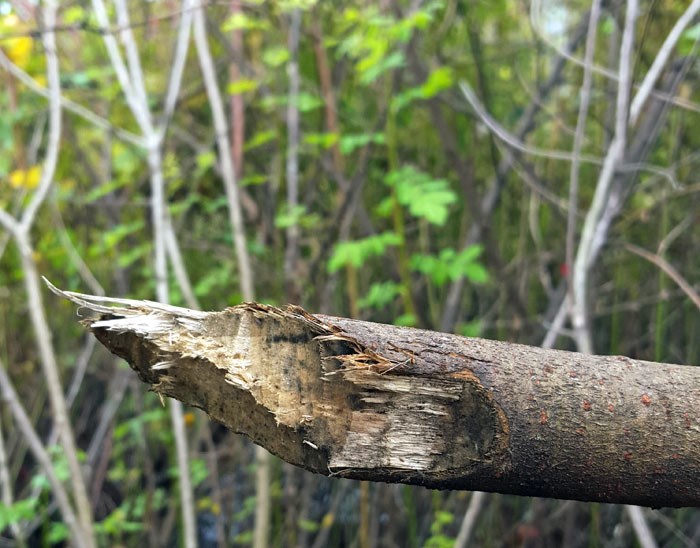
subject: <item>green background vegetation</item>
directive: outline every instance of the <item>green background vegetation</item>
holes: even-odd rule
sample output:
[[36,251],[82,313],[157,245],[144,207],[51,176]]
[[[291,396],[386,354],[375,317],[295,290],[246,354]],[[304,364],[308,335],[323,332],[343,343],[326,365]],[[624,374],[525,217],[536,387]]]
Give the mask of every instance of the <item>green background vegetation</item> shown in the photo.
[[[460,92],[459,82],[467,82],[494,119],[532,149],[572,151],[584,70],[569,60],[555,83],[546,88],[557,55],[587,18],[588,2],[545,3],[542,29],[532,23],[529,3],[512,1],[322,2],[289,1],[213,3],[206,8],[209,41],[225,101],[257,301],[276,304],[292,301],[311,311],[540,345],[566,292],[570,163],[542,154],[523,154],[494,137]],[[146,150],[121,138],[114,128],[140,133],[108,58],[93,10],[83,2],[62,2],[58,14],[57,47],[62,95],[110,121],[112,132],[68,111],[63,113],[59,159],[50,192],[31,228],[35,268],[62,289],[155,299],[150,178]],[[642,168],[625,181],[627,192],[590,276],[588,308],[594,351],[651,360],[700,364],[700,319],[697,307],[658,266],[628,251],[632,243],[664,258],[689,282],[700,279],[700,220],[698,66],[694,61],[671,93],[678,99],[659,120],[660,128],[637,163],[661,168],[668,177]],[[176,450],[168,412],[123,363],[89,342],[70,305],[44,293],[44,303],[66,394],[72,390],[71,421],[83,462],[89,465],[88,487],[101,546],[172,546],[181,542]],[[470,495],[383,484],[369,485],[314,476],[276,461],[272,463],[270,545],[276,546],[452,546]],[[192,45],[175,109],[162,146],[165,200],[194,293],[203,309],[220,309],[243,301],[210,104]],[[185,418],[200,545],[252,543],[255,512],[255,459],[252,445],[188,409]],[[471,534],[478,546],[631,546],[635,537],[628,517],[619,506],[489,496]],[[26,272],[9,232],[0,230],[0,357],[38,434],[49,447],[57,475],[65,481],[69,471],[56,437],[24,284]],[[18,215],[37,191],[47,144],[48,102],[6,70],[0,73],[0,209]],[[70,534],[53,504],[51,488],[7,409],[0,403],[4,447],[13,501],[0,506],[1,538],[13,538],[11,525],[20,526],[27,542],[45,546]],[[181,12],[178,1],[132,2],[130,16],[144,72],[148,103],[156,118],[162,110]],[[0,1],[0,48],[13,64],[46,87],[44,47],[36,31],[39,12],[27,15]],[[637,25],[633,78],[639,84],[685,5],[667,0],[643,1]],[[616,81],[594,73],[582,153],[603,159],[613,134]],[[646,513],[660,546],[693,546],[700,542],[700,514],[692,509]],[[615,71],[626,3],[605,2],[596,38],[595,63]],[[600,165],[585,162],[580,169],[576,238],[595,192]],[[700,27],[690,25],[675,49],[671,65],[693,57]],[[290,204],[288,160],[297,153],[298,200]],[[170,268],[170,302],[187,306],[180,280]],[[556,340],[559,348],[576,349],[567,325]],[[299,92],[290,94],[290,64],[298,62]],[[289,46],[293,13],[299,17],[298,45]],[[289,111],[298,113],[298,140],[290,132]],[[293,265],[285,262],[292,234],[297,239]],[[641,123],[630,131],[630,142],[643,137]],[[519,127],[530,108],[536,109],[529,127]],[[457,306],[454,322],[445,313],[450,303]],[[583,39],[571,54],[583,59]]]

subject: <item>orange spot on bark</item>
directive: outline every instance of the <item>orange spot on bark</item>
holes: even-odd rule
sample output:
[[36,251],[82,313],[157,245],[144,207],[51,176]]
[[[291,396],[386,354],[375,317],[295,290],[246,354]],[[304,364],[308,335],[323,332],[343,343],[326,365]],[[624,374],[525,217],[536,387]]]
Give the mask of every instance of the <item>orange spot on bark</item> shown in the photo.
[[540,424],[543,425],[547,424],[548,422],[548,416],[546,411],[544,410],[540,410]]
[[632,459],[633,453],[630,451],[626,451],[623,455],[623,459],[628,462],[630,462]]
[[609,404],[608,406],[608,410],[610,413],[614,413],[615,408],[613,404]]
[[584,400],[582,406],[585,412],[586,411],[591,411],[592,407],[592,405],[590,401],[586,400]]
[[642,404],[648,407],[651,403],[651,397],[647,394],[646,393],[641,396],[640,400]]

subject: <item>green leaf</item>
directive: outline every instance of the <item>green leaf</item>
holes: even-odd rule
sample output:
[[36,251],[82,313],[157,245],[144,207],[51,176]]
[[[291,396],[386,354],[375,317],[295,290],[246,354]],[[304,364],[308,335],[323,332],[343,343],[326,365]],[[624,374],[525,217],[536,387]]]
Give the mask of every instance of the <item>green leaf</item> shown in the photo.
[[306,519],[299,519],[298,524],[299,528],[303,531],[313,533],[319,530],[320,526],[317,522]]
[[477,319],[470,322],[465,323],[458,326],[458,331],[462,336],[469,337],[480,337],[482,330],[482,324],[481,320]]
[[243,78],[238,80],[231,82],[227,85],[227,93],[231,95],[243,94],[243,93],[255,91],[259,86],[259,82],[255,80]]
[[403,53],[399,51],[390,54],[379,61],[366,68],[365,67],[359,68],[360,76],[360,82],[366,85],[373,82],[386,72],[392,69],[402,67],[405,65],[405,57]]
[[297,96],[296,105],[300,112],[305,113],[320,107],[324,104],[322,100],[318,97],[308,93],[301,93]]
[[415,87],[404,91],[401,93],[393,97],[390,104],[391,112],[397,113],[414,101],[423,97],[422,87]]
[[118,255],[117,263],[120,268],[126,268],[132,265],[139,260],[149,255],[152,248],[151,242],[147,241],[143,243],[127,249]]
[[221,29],[225,32],[236,30],[267,30],[270,25],[266,20],[257,19],[241,12],[236,12],[228,17],[223,23]]
[[216,268],[207,269],[204,275],[195,285],[193,290],[197,297],[205,297],[213,293],[214,290],[218,288],[225,288],[228,283],[230,283],[230,271],[225,264]]
[[56,545],[61,543],[69,538],[69,530],[66,524],[62,522],[52,522],[49,527],[49,529],[46,540],[51,545]]
[[215,164],[216,160],[216,154],[212,151],[209,151],[198,154],[196,158],[197,168],[203,172],[207,170]]
[[123,240],[130,235],[143,230],[145,221],[141,220],[131,222],[117,225],[113,228],[102,235],[102,245],[104,250],[111,250]]
[[90,204],[118,189],[127,186],[127,181],[123,179],[115,179],[94,188],[83,197],[82,200],[84,204]]
[[488,279],[488,272],[477,260],[484,249],[479,245],[473,245],[457,254],[453,248],[445,248],[440,251],[439,256],[415,254],[411,257],[411,269],[426,275],[438,286],[442,286],[448,281],[454,281],[464,276],[474,283],[485,283]]
[[417,318],[412,314],[407,313],[402,315],[401,315],[395,319],[393,323],[398,326],[413,327],[417,326]]
[[259,146],[261,146],[277,138],[277,133],[275,130],[259,131],[249,139],[244,146],[244,150],[248,151]]
[[683,32],[682,37],[687,40],[695,41],[700,39],[700,22],[688,28],[688,29]]
[[209,476],[209,472],[206,461],[201,458],[192,458],[190,461],[190,475],[192,479],[192,483],[194,487],[199,485]]
[[456,202],[457,198],[456,194],[451,190],[447,181],[443,179],[434,179],[429,175],[410,166],[407,166],[391,172],[385,177],[385,182],[396,189],[396,195],[400,204],[408,208],[409,212],[415,217],[422,218],[433,224],[441,226],[446,222],[449,212],[449,205]]
[[338,133],[309,133],[304,136],[304,143],[315,146],[319,146],[324,149],[327,149],[333,146],[338,142],[339,138]]
[[266,183],[270,178],[266,175],[258,174],[253,174],[243,177],[240,181],[240,186],[253,186],[262,184]]
[[288,62],[290,56],[289,52],[286,48],[282,47],[273,47],[267,49],[263,52],[262,57],[263,62],[271,67],[278,67]]
[[348,265],[358,268],[362,266],[366,260],[372,257],[383,255],[388,247],[400,244],[402,240],[400,236],[392,232],[386,232],[375,235],[359,240],[341,242],[336,245],[333,253],[328,262],[328,272],[335,272]]
[[344,135],[340,138],[339,147],[342,154],[346,155],[351,153],[358,148],[364,147],[369,144],[385,144],[385,137],[383,133],[364,133],[362,134],[352,134]]
[[36,509],[38,502],[38,498],[26,498],[17,501],[10,505],[6,505],[0,502],[0,531],[3,531],[6,527],[34,518],[36,515]]
[[372,284],[366,296],[358,300],[358,307],[361,309],[367,309],[371,308],[379,310],[390,304],[401,294],[402,286],[394,281],[389,281]]
[[277,3],[283,12],[289,12],[298,9],[304,11],[306,11],[310,9],[318,3],[318,0],[278,0]]
[[306,213],[306,207],[302,205],[297,205],[290,209],[287,205],[276,215],[274,224],[277,229],[285,229],[290,227],[299,225],[302,218]]
[[440,67],[432,72],[426,81],[421,87],[422,96],[426,99],[433,97],[442,91],[448,89],[454,85],[454,71],[449,67]]
[[421,254],[415,254],[411,256],[410,265],[412,270],[425,274],[438,286],[442,286],[451,278],[450,273],[450,266],[448,262],[434,256]]

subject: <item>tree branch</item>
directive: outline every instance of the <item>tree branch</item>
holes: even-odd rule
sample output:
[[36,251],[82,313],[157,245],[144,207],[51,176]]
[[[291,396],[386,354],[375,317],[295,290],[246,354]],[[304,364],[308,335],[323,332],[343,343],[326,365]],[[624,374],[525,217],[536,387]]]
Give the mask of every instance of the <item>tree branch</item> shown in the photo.
[[700,368],[640,361],[618,356],[603,357],[552,350],[306,313],[299,307],[276,308],[250,302],[221,312],[202,312],[153,302],[116,299],[52,290],[99,315],[84,322],[104,345],[127,361],[151,390],[205,410],[212,418],[245,435],[292,464],[326,475],[377,481],[410,483],[428,487],[502,492],[523,495],[656,506],[700,506],[700,454],[700,424],[695,412],[700,396]]

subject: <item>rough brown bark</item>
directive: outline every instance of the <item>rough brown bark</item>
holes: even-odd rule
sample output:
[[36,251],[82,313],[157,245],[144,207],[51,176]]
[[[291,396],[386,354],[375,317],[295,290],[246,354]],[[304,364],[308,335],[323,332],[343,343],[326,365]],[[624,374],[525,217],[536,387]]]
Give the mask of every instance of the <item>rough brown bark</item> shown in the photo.
[[126,359],[144,382],[158,393],[203,409],[214,419],[243,434],[290,463],[321,474],[375,481],[412,483],[432,488],[479,490],[524,495],[654,506],[700,506],[700,368],[640,361],[618,356],[593,356],[333,317],[311,315],[298,307],[277,308],[251,303],[217,312],[202,312],[150,302],[102,298],[54,290],[64,297],[98,314],[85,322],[99,340],[114,353]]

